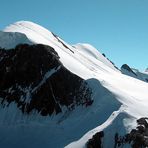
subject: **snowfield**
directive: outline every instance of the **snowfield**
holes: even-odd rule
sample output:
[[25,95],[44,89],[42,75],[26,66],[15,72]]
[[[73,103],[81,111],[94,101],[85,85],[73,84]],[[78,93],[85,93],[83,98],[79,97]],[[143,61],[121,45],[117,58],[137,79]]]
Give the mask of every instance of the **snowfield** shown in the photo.
[[[49,117],[42,117],[35,112],[30,115],[31,116],[23,115],[17,107],[13,104],[8,108],[4,108],[0,107],[0,147],[11,148],[9,147],[22,148],[34,147],[38,148],[42,147],[47,148],[60,148],[64,147],[69,148],[84,148],[87,141],[96,133],[103,130],[105,132],[105,136],[103,140],[103,144],[105,148],[113,147],[115,133],[117,132],[122,135],[136,127],[136,119],[143,117],[148,117],[148,83],[142,81],[123,74],[119,70],[115,68],[113,64],[96,49],[92,46],[88,44],[81,44],[81,43],[71,46],[55,35],[46,29],[34,23],[26,21],[19,21],[7,27],[2,31],[0,33],[0,46],[8,49],[13,47],[20,43],[27,43],[29,44],[40,43],[48,45],[54,48],[60,57],[60,60],[66,68],[75,74],[86,80],[93,91],[93,96],[94,103],[90,106],[86,108],[84,107],[78,107],[74,110]],[[130,147],[127,144],[126,147]]]

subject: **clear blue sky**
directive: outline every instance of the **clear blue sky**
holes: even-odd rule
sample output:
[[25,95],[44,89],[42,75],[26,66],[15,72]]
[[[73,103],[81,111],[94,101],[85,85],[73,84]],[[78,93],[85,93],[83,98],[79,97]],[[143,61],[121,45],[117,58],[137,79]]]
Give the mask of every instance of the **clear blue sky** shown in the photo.
[[9,24],[21,20],[27,20],[32,21],[41,25],[54,32],[61,37],[70,44],[74,44],[80,42],[86,42],[91,44],[98,49],[113,61],[119,68],[122,64],[126,63],[133,67],[143,70],[148,66],[148,0],[0,0],[0,29],[2,29]]

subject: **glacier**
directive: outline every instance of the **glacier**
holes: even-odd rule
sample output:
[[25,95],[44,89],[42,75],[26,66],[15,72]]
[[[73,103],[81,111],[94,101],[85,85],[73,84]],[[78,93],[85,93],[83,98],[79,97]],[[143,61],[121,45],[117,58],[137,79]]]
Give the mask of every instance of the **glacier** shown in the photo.
[[[59,55],[61,63],[70,71],[87,81],[93,92],[92,97],[94,101],[92,105],[86,108],[84,107],[79,107],[72,111],[67,112],[45,117],[41,116],[35,112],[30,115],[23,115],[17,107],[16,104],[12,104],[7,108],[0,107],[0,129],[1,133],[0,140],[0,147],[10,148],[11,147],[20,148],[34,147],[38,148],[43,147],[48,147],[60,148],[64,147],[69,148],[85,148],[88,140],[96,133],[100,131],[104,131],[105,135],[103,139],[103,147],[105,148],[114,147],[114,136],[116,132],[120,133],[122,135],[130,131],[137,126],[136,120],[142,117],[148,117],[148,83],[121,73],[122,72],[118,69],[92,45],[85,43],[79,43],[75,45],[70,45],[48,30],[37,24],[27,21],[20,21],[10,25],[0,32],[0,47],[5,48],[8,50],[18,44],[24,43],[31,44],[43,44],[51,46]],[[125,145],[125,147],[130,147],[130,145]]]

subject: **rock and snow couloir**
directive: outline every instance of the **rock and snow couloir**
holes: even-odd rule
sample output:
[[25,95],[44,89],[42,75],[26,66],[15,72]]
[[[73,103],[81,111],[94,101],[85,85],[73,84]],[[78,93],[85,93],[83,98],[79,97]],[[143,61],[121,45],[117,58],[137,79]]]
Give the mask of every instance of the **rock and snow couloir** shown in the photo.
[[[1,49],[0,54],[0,62],[3,66],[0,70],[3,77],[0,87],[0,97],[3,103],[1,104],[0,111],[0,129],[2,132],[0,139],[0,146],[8,148],[11,147],[20,147],[24,148],[29,147],[51,147],[58,148],[62,147],[77,148],[86,147],[89,140],[92,136],[101,131],[104,131],[104,136],[101,140],[101,144],[106,148],[115,146],[115,135],[123,136],[137,126],[136,120],[142,117],[148,117],[148,84],[140,80],[124,75],[105,57],[95,48],[88,44],[77,44],[72,46],[63,41],[63,40],[53,33],[42,27],[34,23],[26,21],[20,21],[9,26],[0,32],[0,47],[5,49]],[[51,116],[47,116],[47,111],[51,103],[55,108],[52,109],[52,114],[49,108]],[[36,86],[40,86],[35,96],[29,92],[36,88]],[[33,102],[30,108],[24,102],[20,102],[20,98],[28,103],[28,100]],[[19,98],[12,100],[19,88]],[[25,110],[30,109],[28,114],[22,112],[21,107]],[[124,147],[129,147],[133,144],[122,143]],[[89,106],[85,104],[89,99],[92,100]],[[15,48],[15,45],[25,43],[30,45],[20,45]],[[33,75],[27,75],[27,68]],[[26,79],[25,76],[29,77],[28,81],[24,83]],[[29,54],[33,54],[29,62]],[[20,58],[24,53],[26,57],[24,58]],[[71,103],[66,104],[69,98]],[[22,64],[18,65],[22,59],[23,59]],[[31,45],[33,44],[45,44],[43,45]],[[77,104],[77,105],[73,107],[73,102]],[[64,102],[60,103],[61,97]],[[42,55],[42,48],[45,53]],[[43,61],[45,56],[47,61]],[[22,98],[25,94],[26,99]],[[9,83],[9,80],[15,79]],[[58,103],[58,109],[55,107]],[[45,116],[42,116],[42,110]],[[40,54],[44,57],[37,56]],[[48,44],[48,48],[44,46]],[[31,71],[33,67],[35,71]],[[12,74],[16,74],[11,78]],[[29,95],[33,96],[33,100]],[[49,101],[51,97],[53,101]],[[61,108],[62,112],[58,112]],[[19,76],[16,79],[15,75]],[[74,87],[75,91],[71,89]],[[92,93],[86,93],[87,91]],[[65,90],[65,92],[60,92]]]

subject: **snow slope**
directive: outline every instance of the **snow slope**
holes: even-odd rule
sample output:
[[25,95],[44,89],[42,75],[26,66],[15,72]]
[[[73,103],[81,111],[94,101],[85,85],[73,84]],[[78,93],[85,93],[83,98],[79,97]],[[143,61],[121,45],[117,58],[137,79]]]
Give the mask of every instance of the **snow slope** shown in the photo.
[[[89,73],[88,69],[92,69],[92,61],[89,59],[85,57],[85,53],[81,52],[84,50],[82,50],[83,48],[75,48],[70,45],[69,45],[62,40],[51,32],[44,28],[38,25],[31,22],[25,21],[19,21],[21,22],[17,22],[9,26],[4,29],[4,32],[17,32],[25,34],[30,41],[34,43],[39,43],[49,45],[55,49],[58,53],[60,57],[61,62],[70,70],[74,73],[75,73],[81,76],[81,77],[85,77],[85,79],[90,77],[90,76],[86,74]],[[116,70],[112,64],[106,60],[106,58],[101,55],[96,49],[89,45],[82,45],[84,48],[85,52],[87,49],[91,51],[90,55],[92,58],[92,52],[94,56],[97,52],[98,59],[94,58],[98,65],[101,64],[103,68],[104,67],[109,67],[105,70],[107,71],[111,71]],[[86,61],[89,63],[89,68],[88,65],[87,63],[87,65],[83,65],[87,62],[84,61]],[[69,48],[65,48],[66,45]],[[78,63],[79,67],[76,66]],[[89,55],[89,54],[90,53],[86,54]],[[70,60],[71,62],[71,63],[69,62]],[[88,68],[87,69],[86,67],[87,66]],[[61,42],[58,41],[60,40]],[[64,44],[65,46],[62,45]]]
[[13,48],[20,43],[24,43],[31,44],[31,42],[27,37],[26,35],[18,32],[4,32],[0,31],[0,47],[7,48],[5,49],[12,48]]
[[[0,111],[0,129],[2,132],[3,137],[0,137],[1,145],[9,148],[11,144],[15,147],[47,147],[51,147],[58,148],[62,147],[79,148],[85,147],[86,142],[97,132],[103,130],[105,131],[104,148],[113,147],[113,141],[114,133],[117,132],[123,134],[131,129],[135,127],[137,118],[148,116],[148,84],[140,80],[124,75],[119,71],[95,48],[88,44],[77,44],[73,46],[67,44],[61,39],[46,29],[34,23],[25,21],[19,21],[5,28],[3,32],[4,33],[3,38],[7,33],[16,32],[21,33],[27,37],[31,43],[40,43],[48,45],[54,48],[60,56],[60,59],[64,66],[74,73],[86,80],[89,84],[93,91],[93,95],[94,103],[89,108],[80,107],[72,112],[67,112],[64,114],[60,114],[56,116],[48,117],[41,117],[35,113],[29,116],[24,116],[16,109],[15,104],[10,107],[5,109],[1,108]],[[2,47],[10,48],[3,43],[0,43]],[[11,112],[15,112],[14,116],[10,116]],[[0,42],[4,42],[3,41],[0,37]],[[13,44],[19,43],[17,42]]]

